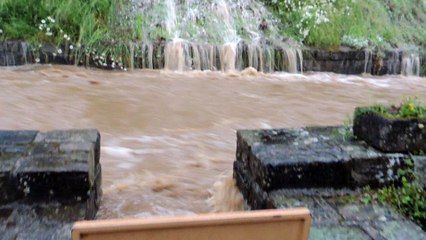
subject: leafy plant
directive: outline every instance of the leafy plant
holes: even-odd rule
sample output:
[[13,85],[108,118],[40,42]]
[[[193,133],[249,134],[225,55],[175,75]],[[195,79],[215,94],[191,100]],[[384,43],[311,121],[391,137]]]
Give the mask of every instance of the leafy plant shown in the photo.
[[426,105],[422,104],[418,97],[404,97],[404,100],[397,106],[386,107],[382,105],[374,105],[369,107],[357,108],[354,113],[355,119],[362,114],[369,112],[374,112],[380,114],[385,117],[390,118],[422,118],[426,116]]
[[109,61],[123,69],[131,63],[129,46],[131,42],[139,41],[143,33],[142,23],[143,19],[132,6],[132,0],[94,0],[90,1],[84,0],[49,0],[31,1],[30,5],[27,0],[2,0],[0,4],[0,40],[24,40],[33,44],[32,49],[37,49],[40,44],[49,43],[57,46],[59,55],[62,51],[63,46],[75,50],[76,58],[82,62],[87,56],[96,64],[103,66]]
[[399,169],[398,175],[401,180],[401,186],[392,185],[381,189],[376,192],[372,192],[368,187],[364,189],[365,194],[361,197],[360,201],[367,204],[375,201],[390,204],[391,206],[417,223],[424,229],[426,229],[426,192],[422,185],[421,179],[416,175],[413,169],[414,165],[412,159],[408,159],[404,162],[408,165],[406,169]]
[[426,30],[423,26],[426,19],[426,2],[423,0],[414,0],[410,1],[402,0],[328,0],[321,1],[311,0],[288,0],[284,1],[272,0],[274,1],[263,1],[274,13],[280,20],[282,24],[282,35],[296,39],[308,45],[317,47],[336,48],[343,44],[351,47],[360,48],[369,48],[379,50],[394,47],[405,47],[409,45],[417,45],[424,50],[426,47]]
[[399,109],[398,115],[401,117],[406,118],[419,118],[424,117],[424,116],[426,112],[426,106],[423,106],[417,97],[405,97],[404,101],[401,105]]

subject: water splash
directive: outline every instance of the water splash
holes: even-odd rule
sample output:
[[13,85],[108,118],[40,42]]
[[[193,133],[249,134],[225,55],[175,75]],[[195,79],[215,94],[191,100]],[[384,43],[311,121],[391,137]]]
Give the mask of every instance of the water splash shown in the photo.
[[238,211],[250,209],[244,200],[242,195],[236,186],[236,183],[232,176],[226,176],[224,175],[219,181],[215,182],[212,190],[210,190],[211,197],[206,201],[212,210],[212,212],[221,212]]

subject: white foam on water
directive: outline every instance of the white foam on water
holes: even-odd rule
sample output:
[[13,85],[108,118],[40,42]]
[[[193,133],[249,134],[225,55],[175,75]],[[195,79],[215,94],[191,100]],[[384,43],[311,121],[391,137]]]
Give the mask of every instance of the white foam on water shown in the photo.
[[227,173],[222,175],[214,184],[212,188],[209,192],[210,192],[211,197],[207,200],[207,204],[211,207],[211,212],[221,212],[238,211],[248,209],[247,205],[244,200],[242,195],[239,191],[233,178],[231,173]]

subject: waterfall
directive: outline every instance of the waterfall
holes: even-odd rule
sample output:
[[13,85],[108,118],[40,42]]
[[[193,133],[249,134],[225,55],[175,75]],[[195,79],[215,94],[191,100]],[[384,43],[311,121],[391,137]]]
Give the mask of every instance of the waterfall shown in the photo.
[[[134,56],[139,56],[139,66],[143,68],[157,68],[162,65],[166,69],[175,71],[198,70],[240,71],[248,67],[252,67],[259,71],[266,72],[280,71],[299,72],[303,69],[303,61],[301,50],[294,44],[282,41],[279,35],[278,22],[260,1],[249,0],[134,0],[133,3],[144,18],[142,28],[146,30],[139,46],[135,51],[140,51]],[[264,23],[264,27],[259,26]]]
[[407,76],[411,76],[416,75],[414,76],[419,76],[420,72],[420,58],[418,54],[412,53],[404,53],[402,57],[401,70],[401,74]]
[[372,63],[373,59],[373,55],[372,50],[368,49],[365,49],[364,52],[365,57],[364,64],[364,71],[362,72],[367,73],[371,73]]

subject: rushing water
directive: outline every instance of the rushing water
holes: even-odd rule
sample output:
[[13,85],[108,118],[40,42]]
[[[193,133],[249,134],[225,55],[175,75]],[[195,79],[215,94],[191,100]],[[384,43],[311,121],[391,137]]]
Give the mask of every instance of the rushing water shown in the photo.
[[20,68],[0,68],[0,129],[37,129],[41,130],[96,127],[102,134],[103,202],[99,214],[100,218],[135,216],[190,214],[213,211],[226,211],[242,208],[241,199],[232,182],[232,164],[235,153],[235,130],[245,128],[295,127],[309,125],[341,125],[351,114],[355,106],[376,103],[398,103],[404,95],[415,95],[426,101],[426,79],[417,77],[387,76],[380,77],[364,76],[348,76],[329,73],[316,73],[294,74],[282,73],[264,74],[248,69],[239,73],[207,72],[194,71],[182,73],[156,70],[141,70],[129,72],[112,72],[66,66],[28,65]]
[[[145,32],[141,43],[136,43],[132,45],[133,55],[142,59],[136,67],[145,68],[163,68],[154,64],[164,57],[164,68],[171,70],[242,70],[249,66],[263,72],[272,72],[276,70],[280,71],[295,72],[302,69],[302,53],[292,41],[283,41],[277,26],[277,21],[260,1],[250,0],[231,1],[227,0],[134,0],[132,14],[143,14],[143,29],[150,29]],[[160,45],[162,41],[166,41],[165,46]]]

